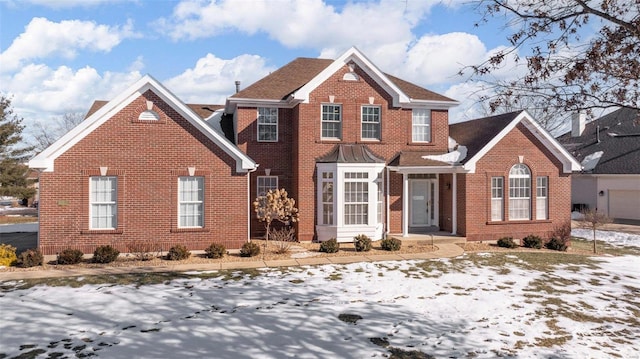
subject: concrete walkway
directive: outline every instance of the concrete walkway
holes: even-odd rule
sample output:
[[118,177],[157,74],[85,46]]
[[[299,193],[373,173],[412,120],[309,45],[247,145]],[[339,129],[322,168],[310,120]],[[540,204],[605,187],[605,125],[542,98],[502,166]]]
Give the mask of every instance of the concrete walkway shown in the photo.
[[265,268],[331,264],[346,264],[360,262],[370,262],[404,260],[413,260],[456,257],[464,253],[463,248],[455,243],[465,243],[465,238],[461,237],[442,236],[418,235],[403,239],[403,241],[425,241],[439,247],[436,251],[431,252],[394,254],[396,253],[370,255],[366,254],[350,256],[296,258],[278,260],[232,261],[228,262],[183,264],[135,267],[113,267],[91,268],[61,268],[26,271],[0,272],[0,281],[45,278],[56,278],[78,276],[105,275],[112,275],[136,273],[183,272],[192,271],[207,271],[239,269]]

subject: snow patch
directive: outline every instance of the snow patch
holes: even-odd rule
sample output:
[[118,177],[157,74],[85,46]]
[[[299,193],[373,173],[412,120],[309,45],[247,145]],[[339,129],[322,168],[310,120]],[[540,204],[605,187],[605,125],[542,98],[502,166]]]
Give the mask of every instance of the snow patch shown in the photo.
[[431,160],[453,164],[458,163],[466,158],[468,150],[466,146],[458,146],[456,150],[445,154],[437,155],[427,155],[421,157],[424,159]]
[[598,151],[586,156],[581,163],[582,166],[584,171],[590,171],[594,169],[603,155],[603,151]]

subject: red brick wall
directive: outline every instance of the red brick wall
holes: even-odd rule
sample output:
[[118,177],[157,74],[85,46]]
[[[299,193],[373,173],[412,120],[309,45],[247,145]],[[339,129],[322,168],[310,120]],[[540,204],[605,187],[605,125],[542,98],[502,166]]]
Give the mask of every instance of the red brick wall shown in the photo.
[[[460,217],[458,223],[458,228],[460,233],[467,236],[467,240],[495,240],[505,236],[509,236],[519,239],[531,234],[547,237],[549,232],[556,226],[570,219],[570,179],[569,175],[562,173],[562,164],[520,123],[503,139],[477,163],[476,174],[458,175],[465,179],[458,182],[459,190],[466,191],[466,203],[457,202],[459,208],[466,207],[466,218]],[[535,218],[536,209],[535,196],[536,176],[549,176],[548,212],[549,220],[513,221],[508,221],[508,176],[510,168],[519,162],[519,154],[524,156],[523,164],[527,165],[531,172],[532,195],[531,200],[531,217]],[[492,176],[503,176],[505,188],[504,210],[506,221],[498,222],[490,222],[490,189]]]
[[[209,140],[150,90],[138,98],[55,160],[55,171],[41,174],[40,227],[40,248],[46,254],[54,254],[65,248],[76,248],[91,254],[96,246],[110,244],[127,253],[127,242],[146,240],[154,241],[154,249],[166,250],[177,243],[186,245],[189,249],[202,249],[215,241],[232,248],[239,248],[248,238],[247,175],[235,172],[235,161]],[[89,176],[100,174],[100,167],[108,167],[108,175],[118,176],[118,227],[116,231],[89,231]],[[177,229],[177,177],[188,175],[187,167],[195,167],[197,176],[205,176],[205,225],[203,230]],[[153,109],[162,117],[159,121],[137,121],[139,114],[146,109],[146,100],[154,101]]]

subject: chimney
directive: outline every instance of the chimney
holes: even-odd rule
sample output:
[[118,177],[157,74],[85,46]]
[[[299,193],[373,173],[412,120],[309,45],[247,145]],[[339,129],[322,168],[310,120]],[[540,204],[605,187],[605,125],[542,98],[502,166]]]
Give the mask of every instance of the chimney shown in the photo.
[[571,136],[573,137],[577,137],[581,136],[584,131],[586,122],[586,113],[581,111],[581,112],[573,114],[572,115],[572,125]]
[[235,88],[236,88],[235,92],[238,93],[240,91],[240,87],[241,81],[237,80],[235,82]]

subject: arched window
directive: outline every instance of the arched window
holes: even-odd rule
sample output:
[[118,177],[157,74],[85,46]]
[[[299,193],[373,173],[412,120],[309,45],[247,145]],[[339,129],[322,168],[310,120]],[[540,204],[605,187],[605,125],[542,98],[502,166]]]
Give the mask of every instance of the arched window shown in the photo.
[[509,173],[509,220],[531,220],[531,173],[528,167],[523,164],[516,164],[511,169]]

